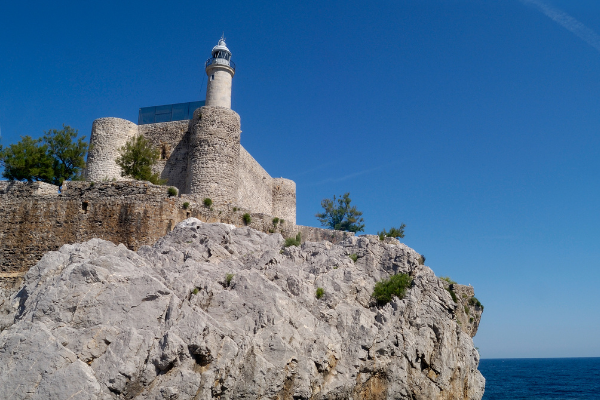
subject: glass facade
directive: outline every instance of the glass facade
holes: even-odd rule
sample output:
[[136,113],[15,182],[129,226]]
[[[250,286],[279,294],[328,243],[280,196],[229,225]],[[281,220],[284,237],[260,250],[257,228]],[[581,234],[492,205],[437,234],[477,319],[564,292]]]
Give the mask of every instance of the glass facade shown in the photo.
[[155,123],[176,121],[187,120],[191,119],[195,110],[205,105],[205,101],[196,101],[194,102],[184,103],[140,108],[139,110],[138,125],[150,124]]

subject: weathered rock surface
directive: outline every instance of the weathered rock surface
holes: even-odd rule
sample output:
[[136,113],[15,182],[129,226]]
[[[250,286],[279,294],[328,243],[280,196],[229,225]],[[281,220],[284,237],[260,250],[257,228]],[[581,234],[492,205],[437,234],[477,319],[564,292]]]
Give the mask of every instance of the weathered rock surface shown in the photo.
[[[279,234],[268,235],[254,230],[187,219],[152,247],[144,246],[137,253],[100,239],[62,247],[59,251],[47,253],[37,265],[30,269],[19,292],[0,301],[0,398],[23,399],[371,399],[481,399],[485,381],[477,369],[479,357],[470,337],[477,329],[466,322],[457,323],[462,306],[454,302],[442,283],[429,268],[418,264],[419,254],[392,238],[382,242],[375,236],[350,237],[340,244],[306,242],[301,246],[282,249],[283,239]],[[398,272],[410,274],[414,281],[405,298],[380,307],[370,298],[375,282]],[[314,294],[319,286],[326,292],[320,300]],[[355,264],[348,255],[359,255]]]

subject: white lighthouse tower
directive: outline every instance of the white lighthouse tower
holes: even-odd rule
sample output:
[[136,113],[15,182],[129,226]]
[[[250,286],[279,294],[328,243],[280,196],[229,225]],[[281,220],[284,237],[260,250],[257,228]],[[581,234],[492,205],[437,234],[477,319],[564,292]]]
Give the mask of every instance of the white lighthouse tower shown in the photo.
[[205,68],[208,78],[205,106],[217,106],[231,108],[231,99],[232,79],[235,73],[235,65],[231,59],[231,53],[226,45],[224,37],[222,36],[217,45],[212,50],[212,57],[207,60],[205,64]]

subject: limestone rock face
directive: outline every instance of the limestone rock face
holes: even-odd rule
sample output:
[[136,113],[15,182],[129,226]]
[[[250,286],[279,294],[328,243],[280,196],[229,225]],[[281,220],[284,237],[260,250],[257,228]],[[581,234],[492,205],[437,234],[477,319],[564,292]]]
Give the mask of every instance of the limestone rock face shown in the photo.
[[[59,251],[47,253],[37,265],[30,269],[19,292],[0,301],[0,398],[25,399],[354,399],[482,399],[485,380],[477,369],[479,357],[469,334],[474,329],[456,321],[461,305],[454,302],[440,279],[427,267],[419,264],[419,254],[395,240],[380,241],[376,236],[350,237],[336,246],[328,242],[306,242],[300,247],[284,247],[281,235],[188,219],[151,247],[143,246],[137,253],[100,239],[62,247]],[[397,273],[409,273],[414,280],[404,299],[395,298],[385,306],[378,306],[370,296],[376,281]],[[319,300],[315,294],[318,287],[325,289]],[[349,256],[353,253],[359,257],[355,263]]]

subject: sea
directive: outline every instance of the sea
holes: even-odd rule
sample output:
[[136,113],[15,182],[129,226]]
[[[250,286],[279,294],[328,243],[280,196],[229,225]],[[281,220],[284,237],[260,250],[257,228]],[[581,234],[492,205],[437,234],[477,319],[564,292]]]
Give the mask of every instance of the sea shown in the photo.
[[600,358],[544,358],[542,359],[481,359],[479,369],[486,380],[486,385],[483,400],[594,400],[600,399]]

